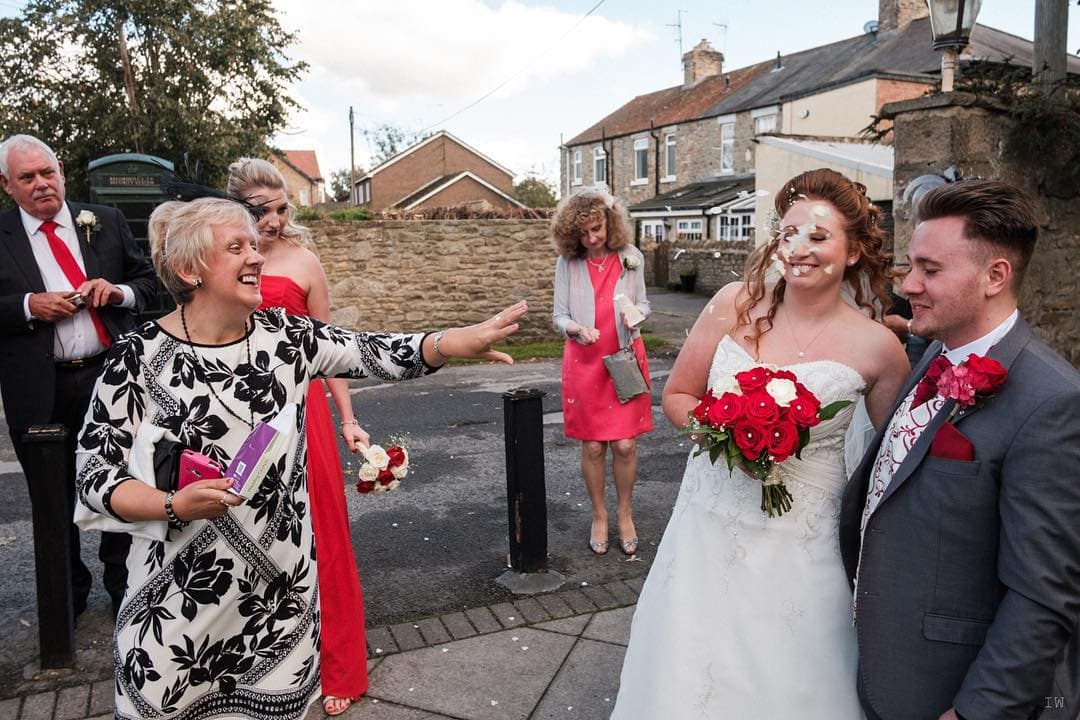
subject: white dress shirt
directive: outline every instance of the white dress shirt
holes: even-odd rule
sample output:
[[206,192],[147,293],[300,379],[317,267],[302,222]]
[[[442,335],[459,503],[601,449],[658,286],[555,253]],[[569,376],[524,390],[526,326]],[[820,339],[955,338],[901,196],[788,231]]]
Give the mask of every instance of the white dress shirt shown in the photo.
[[[56,362],[90,357],[105,351],[88,312],[78,312],[73,316],[54,323],[54,355]],[[69,281],[54,256],[41,225],[45,222],[29,214],[20,207],[21,219],[46,290],[50,292],[62,292],[73,293],[75,289]],[[52,219],[57,225],[55,232],[64,243],[85,275],[85,265],[77,234],[80,230],[75,227],[68,204],[64,203],[59,211]],[[119,307],[134,308],[135,300],[133,289],[126,285],[115,285],[124,295]],[[28,322],[33,321],[29,305],[30,292],[24,296],[24,313]]]

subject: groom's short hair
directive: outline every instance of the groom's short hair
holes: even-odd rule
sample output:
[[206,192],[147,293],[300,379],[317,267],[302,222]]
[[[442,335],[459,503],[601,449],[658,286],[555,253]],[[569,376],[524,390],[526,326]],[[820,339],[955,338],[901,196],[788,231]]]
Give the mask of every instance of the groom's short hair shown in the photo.
[[995,252],[1005,254],[1012,266],[1014,291],[1018,293],[1038,237],[1038,223],[1036,209],[1028,195],[1018,188],[1000,181],[973,179],[959,181],[935,188],[924,195],[919,203],[918,214],[920,222],[947,217],[959,217],[964,219],[964,234],[977,248],[985,251],[986,259]]

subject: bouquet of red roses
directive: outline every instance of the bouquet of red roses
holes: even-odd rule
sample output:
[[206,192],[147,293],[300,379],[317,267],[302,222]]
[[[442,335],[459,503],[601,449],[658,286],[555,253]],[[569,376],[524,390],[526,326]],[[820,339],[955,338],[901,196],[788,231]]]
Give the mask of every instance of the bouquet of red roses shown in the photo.
[[359,471],[359,477],[356,488],[361,493],[383,493],[397,488],[400,484],[400,480],[407,475],[409,467],[409,457],[404,445],[399,443],[385,449],[378,445],[372,445],[362,451],[364,461]]
[[792,497],[780,475],[778,465],[792,455],[798,457],[809,442],[809,428],[833,417],[852,401],[837,401],[822,408],[816,396],[797,380],[794,372],[758,366],[735,375],[731,387],[716,397],[710,388],[690,414],[690,422],[683,432],[696,438],[699,447],[694,456],[707,452],[713,464],[722,456],[726,458],[729,470],[738,465],[762,483],[761,509],[771,517],[780,516],[791,509]]

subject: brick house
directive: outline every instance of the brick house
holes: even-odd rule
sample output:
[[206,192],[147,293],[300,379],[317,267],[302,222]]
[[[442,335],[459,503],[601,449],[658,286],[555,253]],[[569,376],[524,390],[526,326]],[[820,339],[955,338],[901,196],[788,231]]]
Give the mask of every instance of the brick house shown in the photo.
[[502,208],[525,207],[513,197],[513,172],[468,145],[448,132],[441,131],[419,142],[375,167],[356,182],[356,199],[374,211],[389,209],[414,210],[425,208],[476,204]]
[[296,206],[305,207],[326,202],[325,183],[314,150],[287,150],[271,156],[270,161],[284,176],[290,201]]
[[[770,206],[774,180],[784,165],[797,166],[816,157],[814,167],[830,166],[850,176],[867,167],[860,134],[885,103],[922,96],[936,85],[942,57],[932,49],[927,5],[920,0],[879,0],[879,21],[868,23],[864,34],[730,71],[723,68],[723,56],[703,41],[683,56],[684,84],[634,98],[564,144],[561,153],[561,189],[564,194],[596,181],[606,183],[629,207],[638,224],[638,236],[668,239],[744,240],[752,236],[762,207]],[[994,28],[977,25],[962,61],[976,58],[1031,66],[1032,43]],[[763,138],[785,138],[786,142],[770,144],[770,152],[759,153]],[[724,204],[701,208],[701,198],[724,198]],[[884,185],[891,186],[891,163],[888,159]],[[761,153],[772,165],[764,171],[759,166]],[[761,176],[768,176],[769,187],[757,185]],[[685,193],[683,188],[694,184],[695,192]],[[886,162],[876,154],[873,163]]]

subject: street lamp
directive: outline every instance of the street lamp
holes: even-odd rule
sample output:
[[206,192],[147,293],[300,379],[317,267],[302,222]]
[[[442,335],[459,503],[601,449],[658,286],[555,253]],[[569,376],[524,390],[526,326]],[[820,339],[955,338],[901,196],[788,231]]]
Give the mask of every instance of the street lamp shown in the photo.
[[981,0],[927,0],[930,14],[933,37],[933,49],[942,51],[941,92],[949,92],[953,91],[955,71],[960,51],[967,45],[981,5]]

